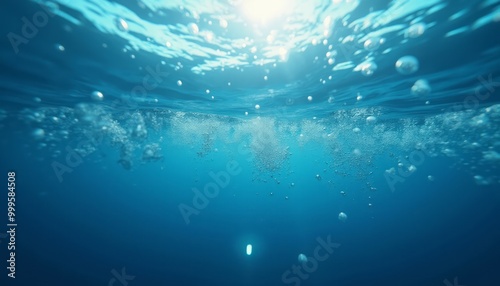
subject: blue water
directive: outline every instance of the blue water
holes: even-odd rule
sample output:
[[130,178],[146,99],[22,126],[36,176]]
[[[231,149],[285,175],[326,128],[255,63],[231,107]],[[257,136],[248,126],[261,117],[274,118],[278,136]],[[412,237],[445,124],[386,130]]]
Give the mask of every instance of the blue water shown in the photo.
[[[6,3],[1,11],[0,168],[2,183],[0,242],[1,285],[192,285],[465,285],[469,286],[500,285],[500,187],[500,1],[395,0],[391,1],[324,0],[306,1],[152,1],[49,1],[37,0]],[[300,253],[308,257],[305,263],[298,261]],[[15,264],[7,261],[15,252]],[[245,253],[250,243],[252,254]]]

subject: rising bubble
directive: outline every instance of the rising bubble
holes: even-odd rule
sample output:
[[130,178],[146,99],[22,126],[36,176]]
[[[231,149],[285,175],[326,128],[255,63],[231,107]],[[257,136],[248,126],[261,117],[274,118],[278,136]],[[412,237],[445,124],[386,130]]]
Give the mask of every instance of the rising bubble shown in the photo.
[[397,60],[397,61],[395,65],[396,69],[400,74],[407,75],[414,73],[419,69],[419,64],[418,59],[413,56],[404,56]]

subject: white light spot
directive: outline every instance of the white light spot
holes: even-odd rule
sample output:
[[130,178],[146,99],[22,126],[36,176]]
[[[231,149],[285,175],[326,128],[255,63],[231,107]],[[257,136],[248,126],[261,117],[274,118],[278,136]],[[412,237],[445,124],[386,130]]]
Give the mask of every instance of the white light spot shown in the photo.
[[246,246],[246,253],[247,255],[251,255],[252,253],[252,246],[253,245],[249,244]]

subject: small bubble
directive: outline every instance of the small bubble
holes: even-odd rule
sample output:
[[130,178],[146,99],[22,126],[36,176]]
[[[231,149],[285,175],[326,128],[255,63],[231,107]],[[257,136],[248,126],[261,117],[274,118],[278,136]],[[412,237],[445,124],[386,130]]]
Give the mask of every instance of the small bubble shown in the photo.
[[259,110],[260,109],[260,105],[258,104],[256,104],[255,107],[256,110]]
[[366,119],[366,121],[368,124],[375,123],[377,119],[375,116],[368,116]]
[[411,38],[415,38],[419,37],[423,35],[426,29],[426,25],[423,23],[416,23],[409,27],[406,32],[406,37]]
[[56,49],[62,52],[65,51],[65,47],[64,46],[60,44],[56,44]]
[[413,56],[404,56],[397,60],[395,64],[396,69],[400,74],[407,75],[414,73],[419,69],[419,64],[418,59]]
[[307,99],[308,101],[312,101],[313,99],[313,97],[312,96],[308,96]]
[[223,19],[220,19],[219,22],[220,27],[224,28],[224,29],[228,27],[228,23],[227,20]]
[[431,89],[430,85],[428,81],[424,79],[418,79],[411,88],[411,93],[414,95],[419,96],[423,96],[427,95],[431,93]]
[[35,140],[39,140],[43,139],[45,135],[45,131],[44,130],[40,128],[35,128],[37,129],[33,130],[32,135]]
[[344,222],[347,220],[347,216],[346,213],[342,212],[340,212],[338,216],[338,219],[343,222]]
[[103,92],[97,91],[93,91],[91,95],[91,99],[95,101],[102,101],[104,97],[105,96],[101,93]]
[[189,29],[191,33],[196,35],[197,34],[199,33],[199,26],[198,28],[197,24],[193,23],[190,23],[188,26]]
[[375,63],[371,61],[368,61],[361,64],[361,71],[364,76],[369,76],[373,75],[375,71],[376,71],[378,67]]
[[373,51],[377,50],[380,46],[381,42],[381,39],[377,37],[373,37],[375,38],[368,39],[364,42],[364,46],[365,50],[369,51]]
[[116,21],[117,25],[117,28],[121,31],[125,32],[128,31],[129,27],[127,22],[123,19],[122,18],[118,18]]
[[177,84],[179,87],[183,85],[183,83],[180,79],[179,81],[178,79]]

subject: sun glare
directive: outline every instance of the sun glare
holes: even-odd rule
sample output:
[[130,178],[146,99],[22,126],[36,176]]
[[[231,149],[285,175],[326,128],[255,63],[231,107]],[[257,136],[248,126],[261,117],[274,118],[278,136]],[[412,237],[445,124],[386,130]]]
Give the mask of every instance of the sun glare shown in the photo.
[[278,18],[289,12],[291,8],[291,1],[283,0],[244,0],[241,7],[246,16],[250,18],[251,20],[264,24],[273,19]]

